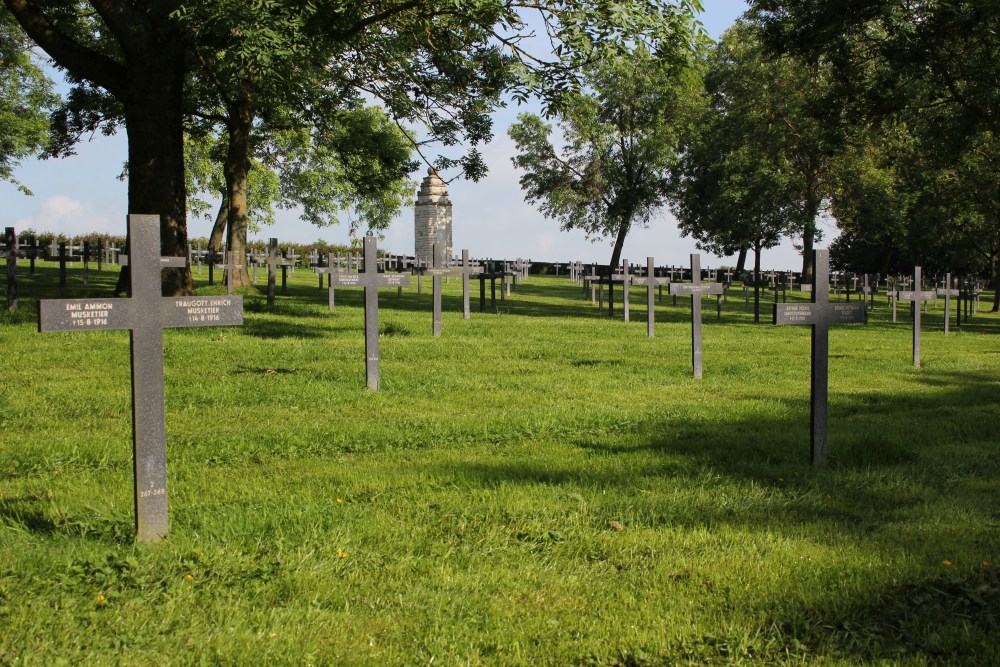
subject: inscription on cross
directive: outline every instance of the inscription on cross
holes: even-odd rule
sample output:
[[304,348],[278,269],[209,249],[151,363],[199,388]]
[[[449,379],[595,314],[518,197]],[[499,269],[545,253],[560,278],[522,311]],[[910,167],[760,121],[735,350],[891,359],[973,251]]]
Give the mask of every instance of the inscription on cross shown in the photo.
[[162,297],[160,269],[166,266],[183,266],[186,260],[182,257],[160,258],[160,221],[157,215],[129,215],[129,230],[131,265],[131,296],[127,298],[39,300],[39,332],[109,330],[130,330],[133,408],[133,434],[135,521],[138,541],[155,542],[166,537],[168,528],[167,511],[163,343],[163,328],[239,325],[243,322],[242,297]]
[[721,295],[723,288],[722,283],[701,283],[700,254],[691,254],[690,258],[692,278],[692,283],[669,283],[669,290],[671,295],[684,294],[690,294],[692,298],[692,353],[693,377],[700,380],[703,376],[702,361],[702,319],[701,315],[703,294],[712,294]]
[[406,274],[379,274],[377,268],[377,242],[373,235],[366,235],[364,239],[364,268],[358,273],[342,273],[330,274],[331,291],[334,285],[341,287],[364,287],[365,315],[364,321],[365,333],[366,373],[368,389],[378,391],[380,382],[379,330],[378,319],[378,288],[382,286],[400,287],[410,286],[410,276]]
[[808,325],[812,326],[811,343],[811,397],[810,402],[811,424],[811,455],[813,466],[825,467],[827,460],[827,439],[829,326],[835,324],[865,323],[866,315],[864,303],[830,303],[829,298],[829,255],[827,249],[818,249],[814,251],[812,302],[774,305],[774,325]]

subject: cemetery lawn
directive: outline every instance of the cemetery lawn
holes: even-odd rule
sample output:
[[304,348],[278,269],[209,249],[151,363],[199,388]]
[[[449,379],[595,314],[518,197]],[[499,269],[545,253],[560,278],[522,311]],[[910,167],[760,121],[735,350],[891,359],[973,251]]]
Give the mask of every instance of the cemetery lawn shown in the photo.
[[[259,292],[247,291],[245,326],[165,331],[169,538],[156,546],[134,543],[129,338],[126,332],[39,334],[32,295],[59,297],[53,268],[20,277],[21,309],[0,316],[0,605],[0,664],[633,665],[720,664],[997,664],[1000,660],[1000,317],[984,311],[944,338],[941,303],[924,315],[922,368],[912,367],[909,310],[894,324],[883,293],[867,326],[835,326],[830,333],[829,467],[818,471],[809,464],[809,328],[754,325],[739,290],[732,289],[719,322],[714,299],[704,301],[704,380],[691,378],[689,297],[658,302],[656,338],[646,337],[645,289],[632,288],[631,323],[608,319],[565,277],[533,277],[493,312],[479,314],[476,282],[471,320],[462,319],[460,280],[445,285],[443,336],[431,337],[431,287],[381,290],[381,392],[365,389],[361,291],[338,289],[332,315],[312,273],[299,268],[271,311]],[[68,297],[107,294],[115,275],[93,271],[87,288],[71,270]],[[196,276],[201,294],[221,294],[223,289]],[[771,294],[766,294],[761,321],[770,322]]]

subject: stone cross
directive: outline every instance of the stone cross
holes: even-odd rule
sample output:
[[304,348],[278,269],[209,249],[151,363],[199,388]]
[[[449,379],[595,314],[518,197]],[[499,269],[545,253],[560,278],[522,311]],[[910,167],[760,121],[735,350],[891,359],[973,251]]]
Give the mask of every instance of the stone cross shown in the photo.
[[224,260],[222,264],[217,264],[214,266],[225,270],[227,289],[227,294],[232,296],[234,287],[234,270],[243,268],[242,264],[236,264],[230,251],[226,251],[224,254]]
[[810,403],[811,425],[811,457],[814,467],[825,467],[827,460],[827,441],[829,326],[835,324],[864,323],[866,316],[865,306],[859,303],[831,303],[829,299],[829,255],[826,249],[814,249],[812,301],[808,303],[774,304],[774,324],[779,325],[803,324],[812,326],[811,347],[811,396]]
[[921,267],[916,266],[914,272],[913,291],[899,291],[897,295],[897,301],[910,301],[913,307],[913,363],[915,367],[920,367],[921,356],[920,343],[921,309],[922,302],[936,300],[937,296],[936,291],[921,291]]
[[72,244],[70,247],[70,255],[67,254],[67,244],[61,241],[58,245],[59,281],[59,285],[60,289],[65,289],[67,282],[67,276],[66,265],[67,261],[72,262],[78,260],[80,256],[72,255]]
[[470,319],[470,276],[478,270],[470,262],[468,249],[462,249],[462,264],[458,272],[462,275],[463,295],[463,307],[464,319]]
[[598,286],[600,286],[601,296],[601,306],[603,306],[603,283],[596,264],[592,264],[590,273],[583,276],[585,282],[584,290],[589,284],[591,295],[591,304],[597,304],[597,298]]
[[721,283],[701,283],[700,257],[699,253],[690,255],[692,283],[669,283],[669,290],[671,295],[684,294],[690,294],[692,298],[692,349],[693,377],[700,380],[703,376],[702,361],[702,319],[701,315],[703,294],[714,294],[721,295],[723,288]]
[[647,328],[649,337],[654,337],[655,333],[655,310],[656,288],[664,284],[669,284],[670,279],[666,276],[660,277],[655,276],[654,257],[647,257],[647,267],[645,276],[633,276],[632,283],[639,286],[646,285],[647,289]]
[[243,322],[242,297],[161,297],[161,268],[186,266],[184,257],[160,257],[160,221],[157,215],[129,215],[131,273],[131,296],[127,298],[39,300],[39,332],[110,330],[130,330],[133,408],[133,431],[135,522],[138,541],[155,542],[167,537],[167,512],[163,340],[163,328],[239,325]]
[[338,287],[363,287],[365,304],[365,337],[366,373],[368,388],[373,391],[378,391],[380,382],[379,333],[378,316],[378,287],[383,286],[410,286],[410,276],[406,274],[380,274],[377,270],[377,243],[374,236],[367,234],[364,238],[364,269],[358,273],[330,273],[331,291],[335,283]]
[[[490,307],[495,309],[496,305],[496,281],[499,277],[503,281],[506,275],[503,270],[497,270],[496,263],[492,260],[485,260],[482,264],[480,272],[475,276],[479,279],[480,285],[480,312],[485,312],[485,281],[490,279]],[[501,300],[503,300],[503,283],[501,286]]]
[[39,256],[39,248],[37,242],[37,237],[32,236],[30,243],[27,246],[26,256],[29,260],[29,273],[34,276],[35,273],[35,263]]
[[275,301],[276,281],[277,268],[280,267],[282,274],[282,293],[285,294],[287,290],[287,270],[292,261],[278,255],[278,239],[273,237],[269,239],[268,253],[266,262],[268,269],[267,300],[268,307],[272,307]]
[[17,309],[17,282],[16,273],[17,251],[17,244],[15,230],[13,227],[5,227],[5,253],[7,256],[7,303],[9,311]]
[[630,322],[630,301],[629,297],[630,287],[630,278],[629,263],[627,259],[622,259],[622,295],[623,317],[625,322]]
[[442,307],[441,303],[442,293],[441,276],[450,275],[454,270],[446,266],[444,253],[446,248],[443,244],[433,243],[431,247],[432,257],[432,266],[424,271],[432,277],[433,324],[432,328],[434,337],[440,337],[442,330]]
[[953,286],[952,277],[951,273],[946,273],[945,287],[936,289],[937,296],[943,296],[945,300],[944,309],[944,330],[945,336],[949,335],[950,315],[950,305],[951,297],[960,297],[960,291]]
[[[344,268],[341,264],[341,260],[340,256],[329,252],[325,265],[321,260],[317,259],[313,266],[314,272],[319,275],[319,280],[320,286],[322,289],[323,274],[347,273],[348,269]],[[328,280],[328,308],[330,312],[334,312],[335,308],[335,292],[332,280]]]

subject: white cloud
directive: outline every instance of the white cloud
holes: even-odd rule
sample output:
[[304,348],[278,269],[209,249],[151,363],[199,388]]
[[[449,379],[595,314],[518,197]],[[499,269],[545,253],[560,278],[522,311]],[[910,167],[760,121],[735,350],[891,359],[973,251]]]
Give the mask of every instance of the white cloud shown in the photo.
[[113,214],[103,207],[90,201],[79,200],[62,194],[57,194],[48,197],[42,201],[33,215],[18,219],[14,226],[19,229],[31,228],[37,231],[51,232],[71,236],[93,232],[119,234],[123,234],[125,230],[125,220],[118,214]]

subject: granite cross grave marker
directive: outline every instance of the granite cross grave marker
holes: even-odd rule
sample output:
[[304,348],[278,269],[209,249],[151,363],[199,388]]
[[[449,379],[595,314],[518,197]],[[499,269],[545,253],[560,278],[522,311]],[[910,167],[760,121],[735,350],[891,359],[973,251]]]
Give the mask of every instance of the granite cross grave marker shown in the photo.
[[829,337],[829,326],[835,324],[864,323],[866,316],[864,304],[833,303],[829,302],[829,255],[827,249],[818,249],[814,251],[812,302],[774,304],[774,325],[808,325],[812,326],[811,345],[811,396],[810,403],[811,425],[811,455],[813,466],[825,467],[827,459],[827,436]]
[[701,315],[703,294],[721,294],[723,288],[720,283],[701,283],[700,257],[699,253],[690,255],[692,283],[669,283],[669,290],[671,295],[684,294],[690,294],[692,298],[692,349],[693,377],[700,380],[703,376],[702,359],[702,319]]
[[669,284],[670,279],[666,276],[660,277],[655,276],[654,257],[647,257],[647,267],[645,276],[636,276],[632,278],[632,283],[639,286],[643,285],[647,285],[647,328],[649,337],[654,337],[655,333],[655,311],[656,289],[659,285],[665,284]]
[[377,268],[377,243],[374,236],[366,235],[364,239],[364,269],[358,273],[332,273],[328,276],[332,287],[335,283],[338,287],[363,287],[365,304],[365,338],[366,372],[368,388],[373,391],[378,391],[380,382],[379,332],[378,317],[378,287],[383,286],[410,286],[410,276],[406,274],[379,274]]
[[950,313],[950,307],[951,297],[960,297],[960,291],[953,285],[951,273],[946,273],[945,286],[942,288],[937,288],[936,292],[938,296],[943,296],[945,301],[944,308],[944,332],[946,336],[949,335]]
[[914,271],[913,290],[907,291],[899,291],[897,295],[897,301],[910,301],[913,309],[913,365],[919,368],[921,364],[921,342],[920,338],[921,318],[921,304],[927,301],[936,300],[937,296],[935,291],[931,290],[925,291],[921,290],[922,281],[921,274],[921,267],[916,266]]
[[160,221],[157,215],[129,215],[131,296],[127,298],[58,299],[39,301],[39,332],[110,330],[130,329],[133,409],[133,434],[135,521],[138,541],[154,542],[166,538],[168,526],[167,514],[163,328],[239,325],[243,322],[242,297],[161,297],[161,267],[185,267],[184,257],[160,257]]
[[273,307],[275,301],[276,281],[277,268],[280,266],[282,273],[282,294],[286,293],[287,281],[287,269],[291,261],[278,255],[278,243],[277,238],[269,238],[268,254],[266,261],[268,269],[267,298],[267,303],[268,307]]

